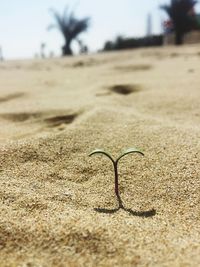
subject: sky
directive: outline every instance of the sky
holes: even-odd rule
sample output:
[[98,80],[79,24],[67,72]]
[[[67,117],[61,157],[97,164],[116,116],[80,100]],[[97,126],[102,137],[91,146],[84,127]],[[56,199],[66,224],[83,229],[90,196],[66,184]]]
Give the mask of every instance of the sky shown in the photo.
[[[113,40],[116,36],[121,35],[125,37],[137,37],[145,35],[147,31],[147,16],[151,13],[152,21],[152,29],[153,33],[161,33],[162,29],[161,25],[161,21],[166,19],[166,14],[158,8],[161,4],[170,2],[170,0],[83,0],[4,0],[0,2],[0,45],[2,48],[4,58],[9,59],[18,59],[33,58],[36,54],[40,54],[40,49],[41,43],[46,43],[45,52],[47,56],[52,52],[59,57],[61,53],[61,48],[64,42],[62,35],[56,28],[50,31],[46,30],[49,25],[54,23],[54,19],[49,10],[53,8],[62,14],[63,10],[68,6],[75,10],[75,14],[78,18],[91,17],[90,27],[87,32],[82,34],[80,38],[88,47],[92,53],[102,48],[106,40]],[[78,51],[78,46],[74,41],[73,46],[74,51]],[[200,11],[200,3],[195,10]]]

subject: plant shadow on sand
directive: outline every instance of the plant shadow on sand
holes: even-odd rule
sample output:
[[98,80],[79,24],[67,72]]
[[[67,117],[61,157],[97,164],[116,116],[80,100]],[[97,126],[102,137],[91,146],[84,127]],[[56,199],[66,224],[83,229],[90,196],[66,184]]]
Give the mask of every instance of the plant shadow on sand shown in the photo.
[[144,217],[152,217],[156,215],[156,211],[157,210],[153,209],[146,211],[135,211],[131,209],[127,208],[125,208],[121,198],[120,196],[117,196],[118,204],[119,204],[118,208],[112,209],[98,208],[94,208],[95,211],[101,213],[109,214],[113,214],[115,213],[121,209],[127,212],[131,215],[133,216]]

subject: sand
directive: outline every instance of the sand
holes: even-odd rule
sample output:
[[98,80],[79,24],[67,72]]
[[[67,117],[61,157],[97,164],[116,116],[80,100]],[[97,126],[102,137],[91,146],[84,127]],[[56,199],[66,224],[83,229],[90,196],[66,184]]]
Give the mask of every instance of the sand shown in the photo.
[[[52,59],[25,61],[10,61],[0,63],[0,233],[0,266],[25,266],[29,267],[48,266],[68,267],[91,266],[168,266],[173,267],[200,266],[200,179],[199,175],[200,157],[200,46],[185,46],[180,48],[172,47],[133,50],[60,59]],[[119,189],[124,208],[118,209],[118,203],[114,191],[114,177],[112,164],[106,157],[99,155],[88,158],[88,154],[96,148],[101,148],[111,153],[115,159],[125,148],[136,147],[142,150],[146,156],[131,154],[124,157],[119,163]]]

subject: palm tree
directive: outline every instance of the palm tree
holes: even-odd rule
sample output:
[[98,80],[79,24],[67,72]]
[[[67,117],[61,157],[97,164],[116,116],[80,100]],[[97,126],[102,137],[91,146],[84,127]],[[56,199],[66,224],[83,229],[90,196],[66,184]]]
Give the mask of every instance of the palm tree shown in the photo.
[[192,0],[171,0],[171,3],[168,5],[162,5],[160,8],[164,10],[168,15],[172,21],[173,23],[175,34],[175,41],[176,45],[180,45],[184,43],[183,42],[184,34],[196,28],[197,26],[196,18],[194,14],[194,7],[197,2],[198,1]]
[[47,29],[51,29],[56,27],[62,34],[65,40],[65,44],[62,48],[62,52],[63,56],[68,55],[72,55],[73,53],[71,47],[71,43],[75,40],[77,39],[78,35],[79,35],[88,29],[89,27],[90,18],[87,17],[82,19],[77,19],[74,15],[73,11],[69,12],[68,8],[66,8],[63,14],[63,16],[58,13],[57,11],[53,10],[51,10],[55,19],[56,23],[57,24],[51,25]]

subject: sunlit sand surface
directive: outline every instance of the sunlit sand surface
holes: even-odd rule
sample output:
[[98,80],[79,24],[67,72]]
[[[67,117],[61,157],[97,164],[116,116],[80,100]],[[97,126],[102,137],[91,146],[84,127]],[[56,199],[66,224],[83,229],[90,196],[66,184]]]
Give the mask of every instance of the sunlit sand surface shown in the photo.
[[[0,62],[0,206],[0,266],[57,266],[61,267],[98,266],[158,266],[173,267],[200,266],[200,110],[200,46],[185,46],[180,48],[172,47],[133,50],[61,59],[53,59],[25,61]],[[118,210],[118,203],[114,193],[114,176],[111,163],[102,156],[87,157],[89,153],[96,148],[102,148],[117,157],[124,148],[136,147],[144,151],[145,157],[138,155],[126,155],[119,164],[119,188],[124,207]]]

